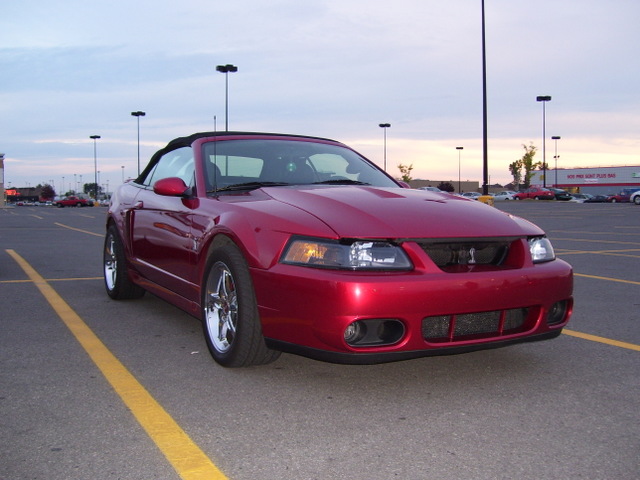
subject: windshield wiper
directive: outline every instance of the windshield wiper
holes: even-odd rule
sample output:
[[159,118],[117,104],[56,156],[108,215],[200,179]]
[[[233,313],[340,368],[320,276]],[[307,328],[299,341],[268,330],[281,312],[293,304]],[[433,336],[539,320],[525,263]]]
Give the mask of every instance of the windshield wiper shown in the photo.
[[319,182],[314,182],[314,184],[339,185],[371,185],[368,183],[355,180],[345,179],[330,179],[332,180],[328,180]]
[[246,183],[234,184],[215,189],[207,192],[212,193],[226,191],[232,191],[251,190],[267,186],[285,186],[290,185],[289,183],[279,182],[248,182]]

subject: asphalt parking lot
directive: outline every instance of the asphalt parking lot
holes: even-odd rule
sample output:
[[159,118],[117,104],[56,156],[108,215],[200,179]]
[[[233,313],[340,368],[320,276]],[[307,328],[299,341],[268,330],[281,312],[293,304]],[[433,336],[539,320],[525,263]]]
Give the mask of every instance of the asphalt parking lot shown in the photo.
[[0,211],[0,480],[53,479],[160,479],[305,480],[344,479],[382,480],[477,479],[638,479],[640,459],[640,207],[629,204],[583,204],[532,201],[500,203],[495,207],[523,217],[545,228],[559,256],[574,266],[576,307],[566,333],[553,340],[455,356],[435,357],[374,366],[333,365],[286,354],[269,366],[232,370],[217,366],[209,356],[198,321],[149,294],[137,301],[113,302],[103,290],[101,261],[105,208],[17,207]]

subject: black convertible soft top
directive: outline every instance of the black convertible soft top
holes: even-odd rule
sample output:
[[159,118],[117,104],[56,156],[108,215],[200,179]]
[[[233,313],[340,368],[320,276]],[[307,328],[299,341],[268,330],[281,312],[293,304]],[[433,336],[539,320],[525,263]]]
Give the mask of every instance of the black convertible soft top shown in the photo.
[[334,140],[320,137],[294,134],[271,133],[259,132],[227,131],[216,131],[214,132],[200,132],[192,134],[188,136],[175,138],[168,143],[161,151],[166,152],[178,148],[191,145],[196,140],[201,138],[227,136],[262,136],[285,137],[305,138],[339,143]]

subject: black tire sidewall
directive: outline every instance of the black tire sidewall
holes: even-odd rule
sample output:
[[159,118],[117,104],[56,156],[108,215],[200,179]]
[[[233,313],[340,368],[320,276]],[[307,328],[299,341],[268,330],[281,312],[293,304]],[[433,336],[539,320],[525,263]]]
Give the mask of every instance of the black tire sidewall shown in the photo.
[[[207,262],[202,282],[201,303],[201,311],[203,331],[209,351],[217,363],[226,367],[241,367],[253,364],[254,350],[264,344],[255,295],[252,282],[247,264],[240,250],[234,244],[226,244],[213,250]],[[212,269],[218,262],[223,263],[228,269],[231,274],[235,285],[238,305],[238,315],[235,336],[227,352],[221,352],[214,347],[207,325],[205,311],[208,278]]]
[[[126,256],[124,252],[124,248],[116,227],[112,225],[108,227],[103,250],[103,272],[105,288],[109,297],[115,300],[133,299],[143,296],[145,292],[141,287],[135,284],[129,280],[126,260]],[[104,271],[107,253],[107,248],[111,238],[113,238],[115,256],[117,269],[115,282],[113,288],[110,289],[106,280],[106,272]]]

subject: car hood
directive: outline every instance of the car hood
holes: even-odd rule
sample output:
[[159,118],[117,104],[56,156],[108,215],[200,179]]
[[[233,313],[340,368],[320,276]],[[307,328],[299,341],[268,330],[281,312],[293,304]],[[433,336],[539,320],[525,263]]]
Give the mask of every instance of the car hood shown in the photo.
[[263,188],[263,192],[276,201],[284,203],[308,213],[323,222],[340,237],[363,238],[413,238],[508,237],[532,235],[540,235],[544,232],[531,223],[474,200],[469,200],[443,193],[397,188],[383,188],[356,186],[289,187]]

